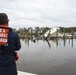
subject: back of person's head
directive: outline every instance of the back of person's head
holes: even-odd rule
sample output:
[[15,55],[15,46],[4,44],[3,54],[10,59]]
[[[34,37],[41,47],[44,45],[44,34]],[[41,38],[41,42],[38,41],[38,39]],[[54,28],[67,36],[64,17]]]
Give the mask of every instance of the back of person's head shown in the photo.
[[0,13],[0,24],[4,25],[4,23],[5,25],[7,21],[8,23],[8,18],[7,14],[3,13]]

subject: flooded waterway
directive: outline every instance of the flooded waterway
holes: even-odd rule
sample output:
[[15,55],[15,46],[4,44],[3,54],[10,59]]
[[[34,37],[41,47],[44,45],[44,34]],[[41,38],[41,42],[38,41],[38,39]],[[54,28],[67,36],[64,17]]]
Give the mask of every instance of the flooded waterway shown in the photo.
[[17,66],[18,70],[26,72],[35,73],[39,75],[76,75],[76,39],[64,39],[66,40],[60,39],[56,39],[47,41],[45,40],[37,40],[34,42],[30,40],[24,39],[25,40],[21,40],[21,43],[22,47],[20,51],[18,52],[19,54],[19,60],[17,62]]

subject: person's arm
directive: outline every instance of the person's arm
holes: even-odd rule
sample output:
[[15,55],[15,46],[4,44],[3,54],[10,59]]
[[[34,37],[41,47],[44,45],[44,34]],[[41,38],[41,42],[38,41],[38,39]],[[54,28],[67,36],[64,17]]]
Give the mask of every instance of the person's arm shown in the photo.
[[17,34],[16,41],[17,41],[16,44],[15,55],[15,60],[16,62],[19,58],[18,53],[16,51],[20,50],[21,46],[20,40],[18,35]]

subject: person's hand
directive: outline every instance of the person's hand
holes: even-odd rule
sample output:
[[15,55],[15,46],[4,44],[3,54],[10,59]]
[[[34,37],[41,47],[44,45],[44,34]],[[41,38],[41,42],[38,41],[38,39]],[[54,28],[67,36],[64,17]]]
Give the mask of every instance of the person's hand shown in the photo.
[[19,59],[18,54],[16,51],[15,57],[15,61],[17,61]]

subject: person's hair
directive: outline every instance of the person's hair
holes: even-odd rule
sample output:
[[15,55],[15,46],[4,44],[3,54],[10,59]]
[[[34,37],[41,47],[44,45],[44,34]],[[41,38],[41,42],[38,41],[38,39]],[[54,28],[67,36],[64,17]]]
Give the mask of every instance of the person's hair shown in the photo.
[[0,13],[0,24],[6,24],[7,21],[9,21],[8,18],[7,14],[3,13]]

